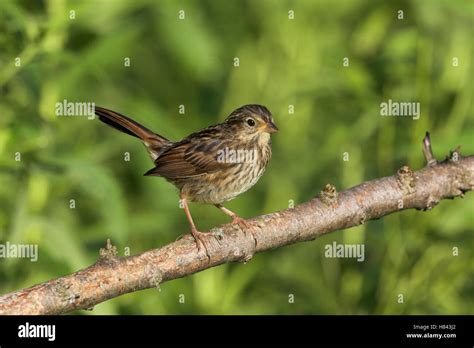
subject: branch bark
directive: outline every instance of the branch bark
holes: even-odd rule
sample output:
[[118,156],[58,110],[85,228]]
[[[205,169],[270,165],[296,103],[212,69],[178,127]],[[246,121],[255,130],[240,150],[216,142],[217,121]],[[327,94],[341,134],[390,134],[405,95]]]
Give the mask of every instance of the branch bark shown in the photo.
[[385,215],[407,209],[430,210],[442,199],[458,197],[474,188],[474,156],[462,157],[457,148],[442,162],[437,161],[432,154],[430,140],[428,132],[423,140],[423,151],[427,164],[425,168],[415,172],[407,166],[400,168],[395,175],[366,182],[337,194],[334,186],[328,184],[318,196],[309,201],[292,208],[266,215],[259,216],[249,220],[257,241],[256,246],[252,236],[236,225],[227,224],[210,230],[207,238],[210,261],[203,251],[198,254],[196,245],[190,234],[166,246],[129,257],[119,257],[108,239],[106,248],[101,249],[99,261],[89,267],[71,274],[24,289],[0,296],[0,314],[59,314],[78,309],[88,309],[99,303],[126,293],[159,286],[163,282],[186,276],[224,263],[250,260],[255,253],[299,242],[312,240],[326,233],[359,225],[369,220],[378,219]]

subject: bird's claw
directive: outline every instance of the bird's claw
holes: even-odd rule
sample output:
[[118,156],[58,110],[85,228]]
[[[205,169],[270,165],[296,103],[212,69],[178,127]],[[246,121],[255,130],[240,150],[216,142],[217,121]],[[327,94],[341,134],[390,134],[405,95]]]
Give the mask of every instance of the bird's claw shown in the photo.
[[241,228],[250,229],[252,227],[250,223],[249,223],[244,219],[238,216],[234,216],[233,219],[232,224],[238,224]]
[[255,244],[256,247],[257,243],[257,239],[255,234],[254,227],[246,220],[236,215],[233,218],[232,224],[237,224],[241,227],[247,237],[247,233],[250,232],[254,240]]
[[192,235],[194,238],[197,245],[198,250],[198,254],[199,253],[204,249],[206,255],[208,259],[209,262],[210,260],[210,256],[206,243],[205,239],[206,233],[201,232],[196,230],[192,230]]

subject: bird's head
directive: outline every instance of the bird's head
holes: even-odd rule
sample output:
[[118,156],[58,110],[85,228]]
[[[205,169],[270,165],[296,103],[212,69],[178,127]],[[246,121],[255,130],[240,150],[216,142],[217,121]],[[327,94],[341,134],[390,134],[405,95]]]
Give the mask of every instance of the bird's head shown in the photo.
[[235,128],[238,133],[248,136],[262,135],[264,134],[268,135],[277,132],[279,129],[275,124],[271,113],[265,106],[254,104],[245,105],[233,111],[228,117],[225,122]]

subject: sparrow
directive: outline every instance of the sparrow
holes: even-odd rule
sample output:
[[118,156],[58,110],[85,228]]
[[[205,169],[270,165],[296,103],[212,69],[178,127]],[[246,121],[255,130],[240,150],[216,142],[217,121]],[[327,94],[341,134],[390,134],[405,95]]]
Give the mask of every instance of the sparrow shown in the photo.
[[95,113],[102,122],[122,132],[138,138],[142,141],[154,163],[154,167],[143,175],[163,177],[178,189],[180,199],[199,252],[204,248],[209,257],[203,232],[198,231],[190,213],[188,202],[213,204],[232,219],[233,223],[250,229],[248,222],[222,205],[248,190],[255,185],[264,172],[272,155],[271,142],[271,134],[278,131],[270,111],[263,105],[252,104],[242,106],[231,112],[224,122],[210,126],[191,134],[179,141],[172,141],[156,133],[128,117],[114,111],[101,107],[95,107]]

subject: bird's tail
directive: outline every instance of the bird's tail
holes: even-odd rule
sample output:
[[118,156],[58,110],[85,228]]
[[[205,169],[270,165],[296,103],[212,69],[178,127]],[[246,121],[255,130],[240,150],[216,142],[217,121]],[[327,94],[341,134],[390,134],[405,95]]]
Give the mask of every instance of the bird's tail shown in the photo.
[[95,113],[101,121],[114,128],[120,131],[138,138],[141,139],[147,148],[152,158],[155,160],[163,150],[165,146],[171,143],[169,140],[162,136],[153,132],[152,131],[126,116],[108,109],[100,107],[95,107]]

